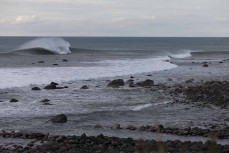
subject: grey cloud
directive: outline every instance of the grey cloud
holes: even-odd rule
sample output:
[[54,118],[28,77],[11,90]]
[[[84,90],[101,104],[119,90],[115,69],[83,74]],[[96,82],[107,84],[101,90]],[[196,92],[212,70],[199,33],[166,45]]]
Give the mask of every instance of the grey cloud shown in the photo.
[[[229,12],[228,8],[229,4],[229,0],[146,0],[65,0],[0,0],[0,35],[52,35],[91,36],[89,35],[98,36],[229,36],[228,26]],[[17,22],[14,21],[21,16]]]

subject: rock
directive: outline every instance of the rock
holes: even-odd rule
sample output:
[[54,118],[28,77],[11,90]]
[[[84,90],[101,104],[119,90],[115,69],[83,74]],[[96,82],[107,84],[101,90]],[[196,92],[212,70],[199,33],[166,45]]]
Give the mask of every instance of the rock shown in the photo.
[[52,65],[57,66],[59,64],[54,64]]
[[135,77],[131,76],[129,77],[132,79]]
[[203,64],[203,67],[208,67],[208,64]]
[[133,82],[135,81],[132,79],[130,79],[126,81],[125,84],[129,84],[128,85]]
[[134,81],[133,83],[132,81],[129,85],[129,87],[135,87]]
[[138,128],[134,127],[136,126],[128,125],[126,129],[131,130],[136,130]]
[[44,61],[38,61],[38,63],[44,63]]
[[88,89],[90,88],[86,85],[85,85],[80,88],[81,89]]
[[117,130],[121,128],[120,124],[116,124],[112,126],[111,129]]
[[143,87],[149,87],[154,86],[154,81],[149,79],[146,80],[141,82],[138,82],[136,85]]
[[68,60],[66,59],[61,60],[64,62],[68,62]]
[[43,105],[53,105],[48,102],[51,100],[47,99],[43,99],[45,100],[39,101],[43,103]]
[[97,124],[93,127],[96,128],[102,128],[102,126],[98,124]]
[[87,137],[85,133],[84,133],[79,137],[82,139],[86,139]]
[[170,78],[166,79],[169,81],[174,81]]
[[49,102],[51,100],[47,99],[45,99],[41,101],[39,102]]
[[42,151],[46,151],[44,152],[50,151],[54,151],[59,150],[59,144],[55,142],[47,142],[42,145],[37,147]]
[[148,74],[147,76],[152,76],[152,74]]
[[56,123],[66,123],[67,121],[67,116],[63,114],[58,114],[60,115],[57,115],[50,119],[51,122]]
[[112,81],[106,86],[109,87],[115,87],[124,86],[124,81],[121,79],[117,79]]
[[44,89],[49,89],[47,90],[52,89],[56,89],[58,84],[54,82],[51,82],[50,84],[44,87]]
[[58,89],[69,88],[67,86],[61,87],[57,87],[58,84],[54,82],[51,82],[50,84],[44,87],[44,89],[50,90],[51,89]]
[[11,98],[10,102],[14,103],[19,101],[16,99],[12,99]]
[[186,80],[185,83],[193,83],[194,79],[188,79],[190,80]]
[[30,90],[42,90],[38,87],[34,87]]

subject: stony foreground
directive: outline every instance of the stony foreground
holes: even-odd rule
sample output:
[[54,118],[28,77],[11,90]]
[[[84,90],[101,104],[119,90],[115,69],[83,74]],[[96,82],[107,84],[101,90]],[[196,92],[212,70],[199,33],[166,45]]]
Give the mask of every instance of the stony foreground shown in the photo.
[[204,143],[202,142],[189,142],[191,141],[182,142],[178,140],[172,141],[161,142],[153,140],[150,141],[146,140],[135,140],[131,138],[127,138],[107,137],[102,135],[94,136],[87,136],[84,134],[80,136],[53,136],[47,135],[40,133],[33,133],[29,134],[24,134],[21,139],[29,139],[28,143],[24,146],[14,144],[11,148],[7,148],[4,146],[0,146],[0,152],[3,153],[158,153],[156,152],[165,153],[169,152],[172,153],[217,153],[229,153],[229,145],[223,145],[217,144],[213,141],[208,141]]

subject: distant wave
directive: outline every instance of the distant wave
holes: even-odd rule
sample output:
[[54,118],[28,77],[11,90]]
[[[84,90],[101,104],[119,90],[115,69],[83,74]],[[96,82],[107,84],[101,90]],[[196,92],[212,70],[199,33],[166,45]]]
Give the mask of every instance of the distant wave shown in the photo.
[[67,54],[71,53],[70,48],[70,44],[69,42],[64,40],[61,38],[38,38],[33,40],[32,40],[25,43],[19,47],[16,51],[25,52],[23,53],[46,54]]
[[196,52],[191,52],[191,55],[194,56],[207,55],[228,55],[229,53],[229,51],[194,51]]
[[167,55],[171,58],[186,58],[192,56],[191,53],[192,52],[194,51],[188,50],[187,49],[182,51],[183,53],[171,54]]

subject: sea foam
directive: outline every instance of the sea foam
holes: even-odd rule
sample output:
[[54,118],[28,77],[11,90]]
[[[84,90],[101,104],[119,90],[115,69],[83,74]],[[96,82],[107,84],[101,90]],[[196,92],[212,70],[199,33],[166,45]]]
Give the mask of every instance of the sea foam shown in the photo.
[[106,60],[94,63],[97,66],[85,67],[47,67],[43,68],[39,67],[33,68],[0,68],[0,88],[5,88],[20,87],[32,85],[36,85],[47,84],[52,81],[59,82],[57,83],[72,81],[76,80],[93,79],[105,77],[112,77],[128,75],[133,74],[150,72],[155,71],[159,71],[171,69],[178,66],[165,61],[168,57],[162,57],[160,58],[139,59],[125,60]]

